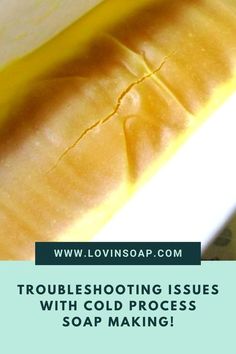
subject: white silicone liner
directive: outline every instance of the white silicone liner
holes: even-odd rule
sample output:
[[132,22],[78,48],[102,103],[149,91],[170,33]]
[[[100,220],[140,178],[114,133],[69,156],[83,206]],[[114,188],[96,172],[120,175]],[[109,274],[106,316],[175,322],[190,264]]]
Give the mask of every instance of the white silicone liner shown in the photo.
[[67,27],[95,6],[104,0],[0,0],[0,68],[15,59],[23,56],[37,48],[41,45],[46,42]]

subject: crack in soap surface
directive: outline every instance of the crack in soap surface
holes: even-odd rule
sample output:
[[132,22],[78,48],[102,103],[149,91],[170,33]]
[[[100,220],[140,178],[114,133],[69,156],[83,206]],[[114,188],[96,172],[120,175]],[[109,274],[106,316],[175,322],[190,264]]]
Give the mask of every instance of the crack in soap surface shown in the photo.
[[101,125],[107,122],[108,121],[118,112],[123,100],[126,96],[132,89],[134,87],[140,84],[146,80],[146,79],[150,78],[160,71],[165,64],[166,62],[175,52],[171,52],[170,54],[164,57],[160,65],[154,70],[148,73],[132,83],[124,90],[118,98],[117,101],[116,105],[114,109],[110,114],[103,118],[97,121],[89,127],[83,131],[79,137],[63,152],[54,165],[46,174],[47,175],[58,167],[58,166],[66,156],[69,152],[71,152],[86,135],[99,125]]
[[[177,94],[173,92],[167,84],[167,83],[162,80],[161,79],[161,78],[156,75],[155,75],[157,73],[153,73],[155,74],[152,77],[153,79],[162,90],[167,93],[167,95],[171,97],[186,113],[189,117],[193,117],[193,112],[190,111],[177,95]],[[152,70],[149,64],[144,51],[142,51],[142,57],[145,64],[145,66],[148,71],[148,72],[152,72]],[[177,53],[177,49],[176,51],[173,51],[171,55],[175,55]]]

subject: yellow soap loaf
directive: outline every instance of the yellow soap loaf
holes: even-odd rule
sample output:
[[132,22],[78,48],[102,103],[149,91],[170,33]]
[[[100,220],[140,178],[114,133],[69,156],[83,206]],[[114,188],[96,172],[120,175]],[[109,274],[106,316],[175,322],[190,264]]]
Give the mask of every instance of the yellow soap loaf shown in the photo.
[[155,173],[158,169],[194,131],[236,89],[236,1],[230,0],[144,0],[137,1],[107,0],[60,35],[33,53],[1,70],[0,76],[1,104],[0,128],[0,259],[31,259],[34,255],[34,241],[89,240],[138,188]]

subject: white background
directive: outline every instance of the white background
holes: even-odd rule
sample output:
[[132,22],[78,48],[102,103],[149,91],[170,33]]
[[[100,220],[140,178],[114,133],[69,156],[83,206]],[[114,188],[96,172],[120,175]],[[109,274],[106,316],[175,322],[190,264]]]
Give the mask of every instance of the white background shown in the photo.
[[224,224],[232,214],[236,207],[236,93],[198,130],[178,152],[154,177],[150,182],[145,185],[105,227],[95,238],[94,241],[201,241],[203,249],[216,233]]

